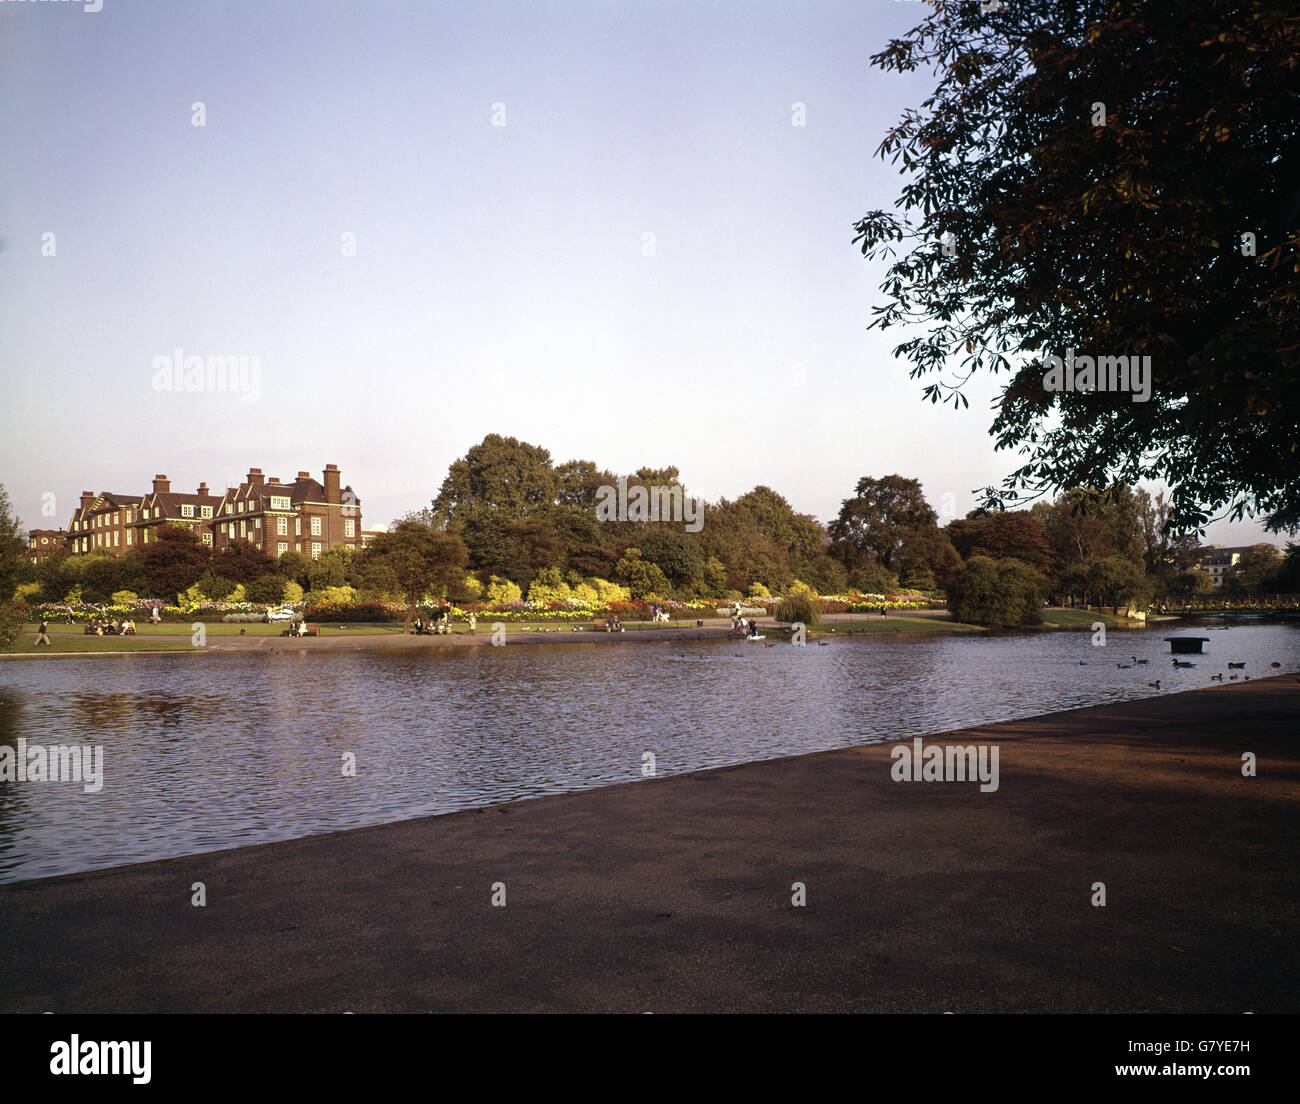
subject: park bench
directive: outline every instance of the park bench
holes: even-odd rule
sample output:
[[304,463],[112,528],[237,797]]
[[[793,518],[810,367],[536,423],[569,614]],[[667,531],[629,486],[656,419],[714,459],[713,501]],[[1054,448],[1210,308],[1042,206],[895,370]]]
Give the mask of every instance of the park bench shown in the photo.
[[[304,629],[303,636],[320,636],[320,625],[316,624],[305,624]],[[279,634],[283,637],[295,637],[299,635],[294,632],[292,628],[286,628]]]

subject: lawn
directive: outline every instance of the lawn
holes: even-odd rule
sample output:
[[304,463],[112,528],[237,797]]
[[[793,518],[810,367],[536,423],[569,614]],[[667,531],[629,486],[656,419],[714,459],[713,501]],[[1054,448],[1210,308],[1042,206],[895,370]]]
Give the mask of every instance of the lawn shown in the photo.
[[[142,637],[104,637],[84,635],[78,626],[74,631],[58,632],[52,626],[50,632],[51,646],[33,646],[38,632],[36,625],[27,625],[12,644],[0,648],[0,654],[29,654],[122,653],[167,650],[190,649],[187,633],[185,639],[150,639]],[[74,629],[70,626],[63,626],[70,631]]]

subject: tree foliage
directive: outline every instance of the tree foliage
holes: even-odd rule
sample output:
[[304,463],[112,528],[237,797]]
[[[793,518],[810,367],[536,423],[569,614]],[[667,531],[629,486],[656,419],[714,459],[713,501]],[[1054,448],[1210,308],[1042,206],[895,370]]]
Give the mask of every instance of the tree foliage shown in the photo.
[[[1000,489],[987,488],[989,504],[1048,490],[1159,478],[1172,488],[1171,515],[1178,530],[1202,526],[1211,512],[1267,513],[1275,531],[1300,524],[1300,265],[1300,15],[1294,5],[1257,0],[1042,0],[985,12],[981,4],[944,0],[918,26],[871,59],[883,70],[936,69],[939,84],[919,110],[907,110],[876,151],[906,174],[898,213],[875,210],[858,221],[855,240],[867,258],[890,261],[871,327],[921,326],[895,349],[916,378],[939,375],[923,392],[932,401],[964,403],[963,380],[978,371],[1010,374],[990,431],[1000,449],[1018,449],[1027,458]],[[1043,357],[1078,354],[1151,357],[1154,386],[1149,402],[1116,391],[1047,392],[1043,385]],[[965,378],[949,385],[941,376],[957,362]]]

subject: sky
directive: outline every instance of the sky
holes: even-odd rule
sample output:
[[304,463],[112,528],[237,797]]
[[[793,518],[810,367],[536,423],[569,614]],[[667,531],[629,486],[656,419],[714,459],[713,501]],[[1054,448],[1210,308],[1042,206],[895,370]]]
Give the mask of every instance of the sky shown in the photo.
[[[932,76],[883,74],[868,59],[925,13],[919,2],[569,2],[167,3],[138,0],[0,3],[0,477],[27,527],[66,526],[81,490],[141,493],[163,472],[176,490],[236,485],[251,466],[285,477],[336,462],[361,499],[364,524],[383,523],[433,500],[451,462],[493,431],[546,447],[556,462],[585,458],[613,471],[677,465],[690,492],[714,500],[768,484],[801,510],[829,522],[863,475],[917,477],[943,522],[962,515],[1017,465],[988,435],[997,378],[971,379],[968,411],[926,403],[889,335],[867,330],[883,273],[852,245],[853,223],[870,209],[893,206],[903,179],[874,153],[889,126],[933,89]],[[246,374],[225,390],[166,389],[172,363],[191,357],[245,357]],[[1246,545],[1262,538],[1259,523],[1213,524],[1208,542]]]

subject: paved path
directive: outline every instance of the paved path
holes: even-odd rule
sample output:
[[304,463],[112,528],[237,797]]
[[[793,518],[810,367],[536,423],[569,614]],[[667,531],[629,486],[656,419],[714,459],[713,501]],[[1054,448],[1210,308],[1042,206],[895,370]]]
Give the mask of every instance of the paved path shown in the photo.
[[[37,1012],[356,1011],[818,1011],[1295,1012],[1299,1010],[1297,814],[1300,810],[1300,679],[1289,676],[986,726],[933,741],[999,745],[1000,786],[987,794],[971,783],[893,782],[888,746],[873,746],[752,764],[284,842],[0,887],[0,1010]],[[1241,754],[1258,755],[1258,778],[1242,777]],[[206,908],[189,903],[196,880],[206,884]],[[807,906],[791,906],[793,882],[806,885]],[[1106,883],[1106,907],[1090,904],[1096,882]],[[493,883],[505,884],[506,907],[491,905]]]

